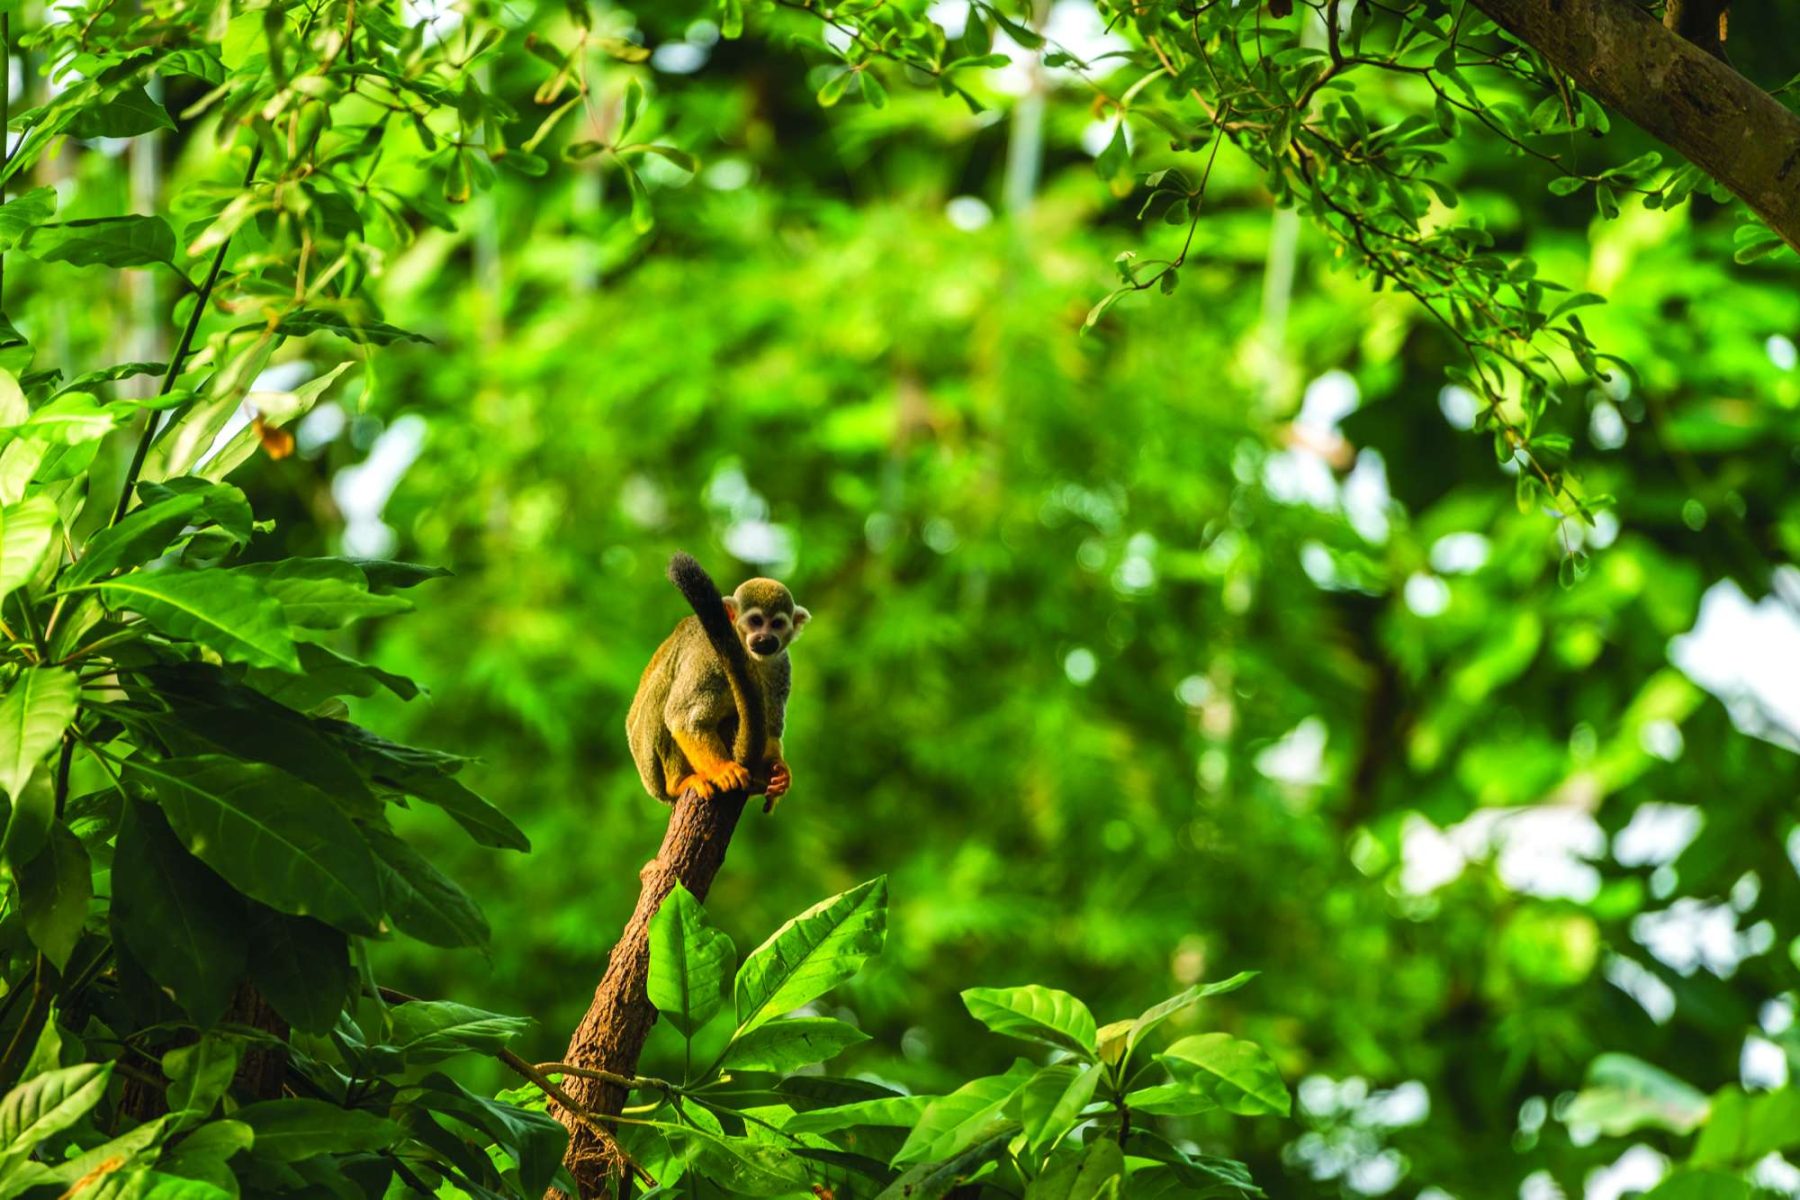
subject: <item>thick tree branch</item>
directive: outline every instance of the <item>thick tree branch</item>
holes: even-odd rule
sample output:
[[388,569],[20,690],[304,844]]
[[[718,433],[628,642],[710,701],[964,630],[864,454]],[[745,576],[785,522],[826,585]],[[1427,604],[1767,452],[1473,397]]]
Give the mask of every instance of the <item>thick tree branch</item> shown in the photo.
[[1743,200],[1792,248],[1800,251],[1800,118],[1705,48],[1674,34],[1629,0],[1474,0],[1475,6],[1575,80],[1583,89],[1693,162]]

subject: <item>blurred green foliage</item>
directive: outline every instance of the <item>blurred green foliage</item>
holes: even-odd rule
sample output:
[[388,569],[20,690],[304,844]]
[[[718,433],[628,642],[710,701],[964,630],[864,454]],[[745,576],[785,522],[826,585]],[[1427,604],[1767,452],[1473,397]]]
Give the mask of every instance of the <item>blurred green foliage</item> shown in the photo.
[[[1187,230],[1134,218],[1144,186],[1094,163],[1107,131],[1071,75],[982,77],[980,114],[887,72],[883,95],[818,104],[834,68],[810,17],[783,13],[722,41],[711,4],[600,11],[595,28],[656,48],[645,63],[597,54],[570,139],[607,138],[641,88],[641,136],[698,156],[699,171],[642,157],[638,201],[606,154],[490,181],[443,227],[387,248],[366,283],[384,320],[431,338],[362,362],[298,430],[299,453],[236,475],[275,530],[268,553],[385,553],[454,570],[406,620],[359,627],[346,649],[430,686],[427,698],[351,700],[358,721],[480,759],[465,775],[530,834],[529,857],[471,848],[437,813],[399,813],[402,830],[479,899],[496,934],[487,953],[380,943],[374,971],[404,991],[533,1016],[533,1061],[558,1058],[655,851],[665,812],[642,794],[624,749],[623,716],[645,660],[683,611],[661,564],[686,547],[721,579],[776,573],[816,615],[799,645],[786,751],[797,782],[775,816],[745,819],[706,912],[743,946],[811,902],[884,872],[892,895],[886,952],[823,1004],[867,1033],[832,1069],[937,1093],[1012,1061],[956,998],[965,987],[1043,984],[1079,994],[1104,1022],[1192,985],[1255,969],[1257,984],[1169,1019],[1175,1035],[1221,1029],[1263,1045],[1299,1097],[1291,1122],[1208,1113],[1177,1124],[1205,1150],[1242,1157],[1271,1196],[1573,1196],[1602,1167],[1687,1156],[1705,1095],[1723,1089],[1693,1158],[1793,1195],[1795,1134],[1761,1135],[1794,1057],[1796,757],[1791,694],[1706,689],[1715,672],[1796,678],[1800,310],[1791,255],[1737,264],[1738,213],[1709,199],[1599,219],[1590,196],[1554,194],[1552,171],[1465,127],[1436,172],[1506,254],[1530,253],[1542,277],[1609,301],[1580,313],[1589,336],[1635,372],[1565,388],[1539,430],[1568,439],[1587,493],[1617,497],[1595,525],[1561,524],[1468,433],[1478,402],[1445,381],[1458,346],[1411,298],[1341,271],[1336,243],[1272,207],[1264,171],[1232,145],[1220,149],[1175,292],[1131,294],[1083,333],[1121,251],[1175,255]],[[155,281],[65,270],[19,280],[7,315],[77,365],[143,357]],[[206,140],[168,137],[146,174],[99,149],[56,162],[61,217],[127,211],[223,176]],[[1771,74],[1792,15],[1758,11],[1733,26],[1750,70]],[[1572,146],[1589,173],[1633,162],[1652,144],[1622,129]],[[526,111],[544,63],[498,58],[484,86]],[[1720,607],[1706,656],[1675,651],[1712,602],[1742,593],[1762,609]],[[1136,166],[1204,165],[1142,129]],[[663,1026],[642,1069],[677,1076],[683,1040]],[[299,377],[331,367],[316,339],[277,355]],[[1080,3],[1049,11],[1097,38]]]

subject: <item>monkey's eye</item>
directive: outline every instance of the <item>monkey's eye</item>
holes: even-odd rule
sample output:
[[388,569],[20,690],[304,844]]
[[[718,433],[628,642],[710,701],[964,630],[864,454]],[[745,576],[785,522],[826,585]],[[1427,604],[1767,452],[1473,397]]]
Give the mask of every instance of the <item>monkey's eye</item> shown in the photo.
[[747,623],[751,629],[760,629],[764,623],[762,616],[758,614],[753,614],[747,618]]
[[770,622],[770,627],[774,630],[779,631],[785,627],[787,622],[785,616],[777,614]]

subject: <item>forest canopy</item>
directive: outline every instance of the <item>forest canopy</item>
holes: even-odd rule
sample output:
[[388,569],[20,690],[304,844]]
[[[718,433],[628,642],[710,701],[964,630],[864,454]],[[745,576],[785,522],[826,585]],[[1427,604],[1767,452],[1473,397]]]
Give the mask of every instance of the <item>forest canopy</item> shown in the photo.
[[[0,207],[0,1200],[636,1196],[1204,1196],[1720,1200],[1799,1195],[1800,695],[1800,114],[1800,13],[1714,0],[676,0],[631,9],[598,0],[0,0],[8,73]],[[683,550],[723,589],[773,576],[807,612],[776,757],[794,782],[776,807],[758,762],[749,785],[652,800],[626,741],[626,712],[662,639],[719,601],[664,577]]]

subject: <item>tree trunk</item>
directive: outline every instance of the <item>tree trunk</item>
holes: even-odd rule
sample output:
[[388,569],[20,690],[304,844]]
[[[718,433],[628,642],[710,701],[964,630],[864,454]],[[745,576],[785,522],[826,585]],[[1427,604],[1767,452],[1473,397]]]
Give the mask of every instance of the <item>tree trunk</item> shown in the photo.
[[1692,161],[1749,205],[1789,245],[1800,251],[1800,118],[1703,47],[1670,31],[1630,0],[1474,0],[1475,5],[1519,40],[1533,48],[1599,100]]
[[[649,921],[678,881],[702,901],[724,860],[729,843],[748,798],[742,791],[700,799],[690,790],[676,800],[659,854],[640,871],[642,886],[637,905],[612,953],[588,1011],[574,1032],[563,1060],[572,1065],[633,1076],[644,1044],[658,1015],[647,996]],[[571,1139],[566,1161],[584,1199],[603,1195],[623,1174],[624,1157],[616,1143],[553,1102],[550,1111],[569,1129]],[[591,1112],[616,1116],[625,1102],[625,1089],[597,1080],[567,1075],[561,1085],[570,1098]],[[547,1200],[561,1195],[552,1189]]]

